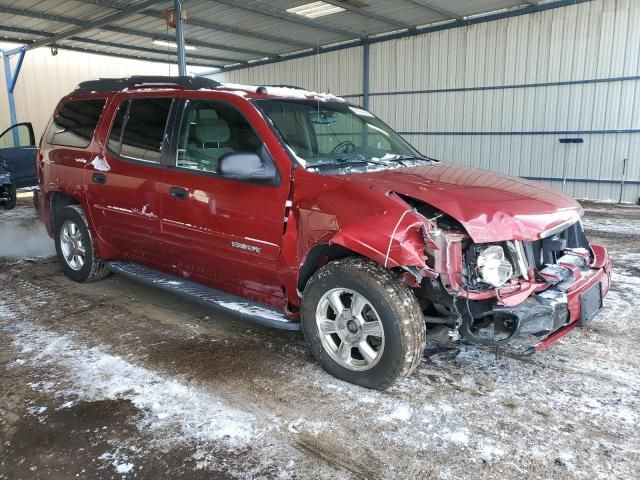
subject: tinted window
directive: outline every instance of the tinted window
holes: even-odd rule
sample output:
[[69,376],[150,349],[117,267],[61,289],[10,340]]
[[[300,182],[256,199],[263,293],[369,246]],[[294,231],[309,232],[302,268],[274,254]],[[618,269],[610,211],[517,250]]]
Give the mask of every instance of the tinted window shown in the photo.
[[129,105],[129,101],[124,101],[120,106],[116,114],[110,133],[108,142],[108,146],[111,151],[117,154],[120,154],[121,141],[122,133],[122,129]]
[[183,115],[178,145],[177,166],[179,167],[217,173],[220,158],[226,154],[237,152],[247,152],[258,153],[262,145],[262,141],[248,122],[238,110],[229,104],[217,102],[189,100],[186,105]]
[[128,114],[125,119],[121,142],[120,155],[135,159],[156,162],[160,162],[160,152],[172,99],[166,98],[131,99]]
[[87,100],[73,101],[65,104],[56,116],[47,134],[47,141],[51,144],[83,148],[87,147],[90,143],[105,103],[105,99],[96,99],[94,100]]

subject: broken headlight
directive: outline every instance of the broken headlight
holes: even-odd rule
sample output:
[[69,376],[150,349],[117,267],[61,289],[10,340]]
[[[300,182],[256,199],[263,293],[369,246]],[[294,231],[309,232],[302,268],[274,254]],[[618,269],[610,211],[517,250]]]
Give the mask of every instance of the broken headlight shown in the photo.
[[513,274],[513,267],[511,263],[506,257],[504,249],[498,245],[492,245],[483,249],[477,256],[477,271],[479,279],[483,282],[496,287],[500,287],[509,280]]

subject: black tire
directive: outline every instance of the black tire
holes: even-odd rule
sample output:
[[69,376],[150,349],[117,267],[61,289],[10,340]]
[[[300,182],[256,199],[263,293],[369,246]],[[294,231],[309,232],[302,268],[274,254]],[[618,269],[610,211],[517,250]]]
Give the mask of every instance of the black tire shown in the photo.
[[4,204],[4,209],[8,211],[9,210],[11,210],[15,208],[17,203],[17,195],[16,188],[14,184],[11,184],[7,186],[8,193],[8,197]]
[[[303,331],[313,355],[325,370],[338,378],[354,384],[373,389],[384,389],[392,385],[396,380],[410,375],[417,367],[423,355],[426,343],[426,327],[422,311],[416,298],[410,289],[398,281],[394,273],[367,259],[356,257],[349,257],[332,262],[320,269],[311,277],[304,290],[301,310]],[[316,322],[316,312],[320,301],[325,294],[333,289],[350,289],[365,297],[377,313],[384,331],[384,347],[378,361],[368,370],[358,371],[347,368],[334,360],[322,343],[321,334]]]
[[[58,260],[66,276],[76,282],[91,282],[100,280],[104,278],[110,273],[103,262],[98,256],[95,250],[95,245],[88,227],[88,223],[85,215],[82,209],[79,205],[70,205],[65,207],[56,215],[55,222],[55,244]],[[66,259],[63,253],[61,243],[61,232],[64,225],[67,221],[73,222],[77,226],[82,239],[82,243],[85,247],[85,251],[84,262],[81,268],[77,269],[72,268]]]

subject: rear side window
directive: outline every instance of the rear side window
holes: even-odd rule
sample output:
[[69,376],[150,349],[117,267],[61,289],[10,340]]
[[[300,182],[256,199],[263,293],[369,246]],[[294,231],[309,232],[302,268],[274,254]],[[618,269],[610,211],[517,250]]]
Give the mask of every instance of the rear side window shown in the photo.
[[132,159],[153,162],[160,162],[161,149],[172,99],[168,98],[145,98],[130,100],[123,103],[116,114],[109,138],[109,148],[115,154]]
[[82,100],[72,101],[65,104],[55,117],[54,120],[47,133],[47,142],[51,144],[81,148],[86,148],[90,143],[94,135],[95,129],[105,104],[106,99],[93,99],[89,100]]

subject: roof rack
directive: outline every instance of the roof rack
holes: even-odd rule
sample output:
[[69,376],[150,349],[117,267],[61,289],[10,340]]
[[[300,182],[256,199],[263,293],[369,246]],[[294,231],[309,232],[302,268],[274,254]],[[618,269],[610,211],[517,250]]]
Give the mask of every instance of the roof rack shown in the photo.
[[268,88],[276,88],[291,89],[305,91],[307,90],[303,88],[298,86],[297,86],[282,84],[279,84],[275,85],[261,85],[256,88],[256,93],[260,94],[264,94],[268,93]]
[[132,76],[123,78],[107,78],[85,81],[78,84],[74,91],[76,93],[111,92],[143,87],[176,86],[186,89],[214,89],[222,85],[219,82],[205,77],[195,76]]
[[300,90],[306,90],[304,91],[308,90],[304,88],[303,87],[291,85],[283,84],[275,84],[271,85],[260,85],[265,87],[280,88],[284,88]]

